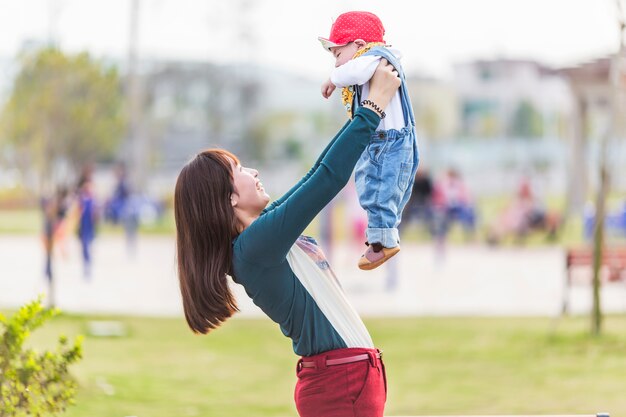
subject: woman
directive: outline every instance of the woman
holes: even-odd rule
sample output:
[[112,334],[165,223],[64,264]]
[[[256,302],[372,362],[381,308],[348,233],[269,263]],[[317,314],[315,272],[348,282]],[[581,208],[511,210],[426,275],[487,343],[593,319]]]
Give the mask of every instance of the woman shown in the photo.
[[178,269],[185,316],[192,331],[205,334],[217,327],[237,310],[235,299],[229,288],[227,274],[243,286],[250,297],[281,329],[286,336],[292,339],[294,352],[302,357],[297,364],[296,406],[301,416],[382,416],[386,397],[385,372],[381,357],[361,319],[346,298],[316,241],[301,234],[314,217],[346,184],[357,161],[379,125],[381,113],[401,83],[392,66],[383,59],[373,78],[369,97],[380,109],[370,105],[360,108],[325,149],[309,173],[284,196],[267,207],[269,199],[255,169],[242,167],[235,155],[223,150],[208,150],[199,154],[183,168],[178,178],[175,191],[175,213],[177,233]]

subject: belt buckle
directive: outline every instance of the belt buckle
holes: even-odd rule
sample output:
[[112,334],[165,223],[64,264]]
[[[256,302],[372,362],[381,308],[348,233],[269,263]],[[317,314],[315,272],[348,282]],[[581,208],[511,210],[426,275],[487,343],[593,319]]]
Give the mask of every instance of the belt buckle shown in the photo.
[[328,366],[327,363],[328,358],[327,355],[323,355],[315,360],[316,368],[318,370],[326,370]]

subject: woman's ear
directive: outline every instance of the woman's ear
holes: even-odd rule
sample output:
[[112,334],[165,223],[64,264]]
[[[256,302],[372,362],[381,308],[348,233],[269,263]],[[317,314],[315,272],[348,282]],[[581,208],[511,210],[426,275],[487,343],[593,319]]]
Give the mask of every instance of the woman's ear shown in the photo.
[[364,47],[367,43],[362,39],[357,39],[353,42],[357,45],[358,49],[360,49]]
[[231,204],[232,208],[233,207],[237,206],[238,200],[238,195],[233,193],[230,198]]

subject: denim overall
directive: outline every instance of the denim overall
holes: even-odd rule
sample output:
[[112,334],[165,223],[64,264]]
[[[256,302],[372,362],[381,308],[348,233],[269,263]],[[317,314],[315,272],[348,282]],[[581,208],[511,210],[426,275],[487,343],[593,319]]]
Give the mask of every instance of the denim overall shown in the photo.
[[[380,243],[385,247],[390,248],[398,246],[399,242],[398,226],[400,222],[402,211],[409,199],[419,161],[419,155],[416,138],[414,114],[406,85],[405,75],[399,62],[393,54],[385,47],[374,47],[362,56],[370,55],[381,56],[394,66],[401,79],[400,93],[405,126],[400,131],[393,129],[377,131],[371,138],[369,144],[356,164],[355,173],[356,188],[359,198],[360,204],[367,213],[368,218],[367,239],[369,243]],[[361,104],[360,87],[356,89],[354,110]]]

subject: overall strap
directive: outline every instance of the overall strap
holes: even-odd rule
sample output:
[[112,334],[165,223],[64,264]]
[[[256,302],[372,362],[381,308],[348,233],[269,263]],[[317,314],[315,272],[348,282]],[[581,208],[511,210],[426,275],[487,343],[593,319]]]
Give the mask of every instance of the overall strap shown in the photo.
[[399,61],[387,47],[381,46],[375,46],[362,55],[364,56],[371,55],[383,57],[395,68],[399,75],[402,82],[400,88],[403,114],[405,123],[408,126],[415,127],[415,119],[412,105],[406,84],[406,78],[402,67]]
[[405,75],[399,60],[391,52],[387,47],[383,46],[375,46],[366,52],[361,55],[364,56],[369,56],[367,55],[379,56],[386,59],[390,63],[391,63],[398,72],[402,80],[405,81]]

